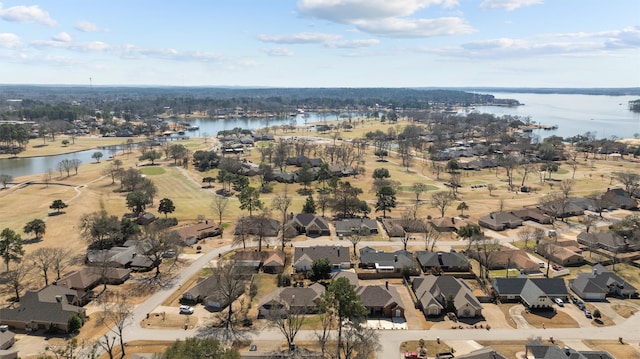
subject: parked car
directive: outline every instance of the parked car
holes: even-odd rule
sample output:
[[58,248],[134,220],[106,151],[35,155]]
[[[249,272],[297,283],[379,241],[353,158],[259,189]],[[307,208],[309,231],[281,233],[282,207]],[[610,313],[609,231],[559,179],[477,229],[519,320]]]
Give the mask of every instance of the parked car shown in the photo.
[[564,307],[564,303],[562,299],[560,298],[555,298],[553,299],[556,304],[561,307]]
[[180,314],[193,314],[194,312],[194,308],[190,306],[186,305],[180,305]]
[[576,305],[580,310],[584,310],[585,308],[584,302],[578,299],[575,303]]
[[588,310],[584,310],[585,316],[590,319],[592,318],[592,313]]

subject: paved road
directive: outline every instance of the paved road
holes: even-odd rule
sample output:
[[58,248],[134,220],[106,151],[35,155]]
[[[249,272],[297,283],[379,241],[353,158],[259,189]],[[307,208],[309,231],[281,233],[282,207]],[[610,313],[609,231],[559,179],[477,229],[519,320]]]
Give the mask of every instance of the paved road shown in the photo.
[[[380,333],[380,342],[383,348],[377,358],[397,358],[399,354],[399,347],[402,342],[409,340],[433,340],[438,337],[445,341],[450,340],[524,340],[534,337],[553,337],[561,340],[610,339],[617,340],[620,336],[629,341],[636,341],[640,340],[640,334],[636,328],[640,328],[640,315],[636,314],[624,321],[617,320],[616,326],[602,327],[548,329],[523,328],[518,330],[510,329],[493,329],[489,331],[484,329],[464,329],[454,330],[450,329],[428,330],[385,330]],[[151,313],[185,282],[197,273],[212,260],[231,249],[231,245],[226,245],[205,253],[183,270],[166,285],[144,302],[135,308],[130,325],[125,328],[124,336],[127,341],[144,340],[175,340],[210,334],[221,334],[221,332],[209,333],[205,332],[201,329],[181,330],[169,330],[147,329],[140,327],[140,322],[146,317],[147,313]],[[250,340],[271,341],[282,341],[282,335],[279,331],[272,329],[262,329],[258,331],[247,333],[246,338]],[[297,242],[296,246],[329,245],[339,244],[351,247],[351,243],[334,239],[310,239],[303,242]],[[359,243],[359,247],[381,245],[402,248],[403,244],[399,241],[368,241]],[[313,331],[301,331],[298,335],[297,340],[311,340],[315,339]],[[464,241],[442,241],[438,245],[447,246],[455,246],[464,245]],[[496,236],[502,242],[512,241],[506,236]]]

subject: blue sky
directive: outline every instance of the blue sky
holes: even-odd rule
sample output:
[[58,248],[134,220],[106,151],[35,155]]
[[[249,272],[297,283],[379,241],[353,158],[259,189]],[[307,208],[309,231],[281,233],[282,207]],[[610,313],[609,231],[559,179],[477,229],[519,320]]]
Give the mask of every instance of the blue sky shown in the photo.
[[640,0],[191,0],[173,1],[127,0],[66,0],[33,2],[0,0],[0,84],[79,84],[116,85],[323,87],[426,87],[491,86],[514,87],[640,87]]

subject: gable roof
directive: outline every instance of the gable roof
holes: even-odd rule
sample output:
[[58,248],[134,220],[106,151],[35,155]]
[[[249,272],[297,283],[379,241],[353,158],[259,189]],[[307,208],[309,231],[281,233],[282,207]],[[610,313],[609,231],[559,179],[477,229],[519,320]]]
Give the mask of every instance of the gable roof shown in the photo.
[[350,262],[349,247],[343,246],[315,246],[311,247],[296,247],[294,253],[293,264],[295,267],[297,263],[305,257],[307,257],[311,262],[319,259],[325,258],[329,259],[332,264],[348,263]]
[[110,267],[106,268],[92,267],[83,267],[80,269],[70,273],[56,281],[55,284],[62,287],[78,290],[88,290],[94,288],[103,278],[108,282],[121,281],[125,280],[129,275],[131,271],[127,269]]
[[356,292],[360,297],[362,304],[366,307],[370,308],[375,307],[380,308],[384,308],[390,305],[402,307],[402,302],[400,296],[395,287],[392,286],[387,289],[384,285],[370,285],[368,286],[361,286],[356,288]]
[[77,300],[78,292],[74,290],[53,285],[50,285],[38,291],[28,291],[23,295],[17,308],[4,308],[0,309],[0,322],[7,321],[30,323],[31,321],[51,323],[66,327],[71,316],[75,314],[82,314],[85,312],[84,308],[72,304]]
[[331,280],[336,280],[343,277],[347,279],[352,286],[353,284],[356,288],[359,284],[359,280],[357,275],[354,271],[346,270],[340,270],[342,271],[335,272],[332,276]]
[[571,287],[583,293],[592,293],[605,294],[609,293],[608,287],[612,285],[616,285],[624,291],[633,292],[637,292],[637,289],[614,272],[609,270],[600,264],[598,264],[592,267],[592,272],[588,273],[580,273],[571,283]]
[[547,296],[560,296],[565,297],[569,295],[564,280],[560,278],[534,278],[518,277],[516,278],[496,278],[493,283],[494,290],[501,295],[517,295],[519,296],[528,303],[532,303],[532,300],[544,295]]
[[508,359],[507,357],[498,352],[493,348],[491,346],[487,346],[473,351],[469,353],[460,355],[456,355],[456,359]]
[[450,229],[457,230],[469,224],[470,223],[465,220],[453,217],[448,217],[444,216],[446,217],[437,218],[430,220],[433,226],[438,229]]
[[283,302],[296,307],[315,307],[318,301],[325,291],[325,287],[317,282],[308,287],[293,287],[279,288],[265,296],[259,303],[259,307],[263,307],[267,304],[274,302]]
[[347,218],[335,222],[335,227],[337,232],[359,232],[360,229],[363,228],[370,231],[373,230],[377,231],[378,227],[376,221],[368,218]]
[[434,267],[438,266],[443,267],[469,267],[470,264],[465,255],[455,252],[440,252],[418,251],[416,254],[417,259],[422,267]]
[[412,286],[416,296],[425,309],[431,305],[439,305],[442,309],[447,297],[454,296],[454,304],[456,308],[461,308],[465,306],[469,306],[475,309],[483,309],[477,298],[473,294],[471,289],[463,280],[450,276],[442,276],[426,275],[428,276],[412,277]]
[[404,267],[414,268],[416,264],[412,254],[408,251],[400,250],[393,252],[378,251],[370,247],[365,247],[360,249],[360,262],[373,264],[374,263],[380,266],[393,267],[397,269],[401,269]]
[[205,221],[197,224],[189,225],[184,226],[175,230],[178,234],[183,242],[186,242],[192,239],[200,240],[204,238],[216,236],[221,234],[221,230],[219,226],[213,222]]

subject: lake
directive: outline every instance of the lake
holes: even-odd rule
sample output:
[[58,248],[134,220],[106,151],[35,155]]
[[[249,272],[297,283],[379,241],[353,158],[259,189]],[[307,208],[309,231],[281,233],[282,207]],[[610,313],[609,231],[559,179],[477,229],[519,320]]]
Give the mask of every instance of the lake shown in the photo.
[[610,138],[614,136],[618,138],[630,138],[640,133],[640,113],[629,112],[628,101],[639,99],[637,96],[608,96],[584,95],[509,93],[491,93],[498,98],[514,98],[525,106],[509,107],[480,106],[475,108],[476,111],[490,113],[497,115],[506,115],[529,116],[531,120],[543,125],[558,125],[558,130],[538,130],[533,132],[542,138],[552,135],[567,137],[588,132],[596,133],[596,138]]
[[[505,115],[529,116],[531,120],[544,125],[558,125],[558,130],[537,130],[532,133],[543,138],[553,135],[565,137],[591,132],[596,134],[596,138],[627,138],[634,137],[636,133],[640,134],[640,114],[628,111],[628,102],[639,98],[635,96],[615,96],[509,93],[492,93],[495,97],[517,99],[524,106],[510,107],[478,106],[475,111],[490,113],[500,116]],[[198,125],[200,130],[187,132],[188,136],[215,136],[220,130],[229,130],[237,127],[253,129],[286,124],[300,125],[309,122],[335,121],[337,117],[325,114],[307,113],[303,115],[268,118],[215,119],[192,119],[188,121],[191,125]],[[58,162],[64,159],[78,158],[84,163],[92,162],[91,156],[96,150],[89,150],[71,154],[47,157],[0,159],[0,172],[15,177],[45,172],[50,169],[55,171]],[[118,149],[102,150],[105,160]]]

